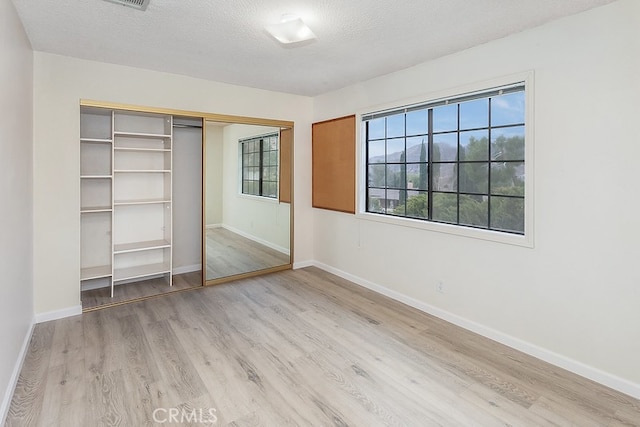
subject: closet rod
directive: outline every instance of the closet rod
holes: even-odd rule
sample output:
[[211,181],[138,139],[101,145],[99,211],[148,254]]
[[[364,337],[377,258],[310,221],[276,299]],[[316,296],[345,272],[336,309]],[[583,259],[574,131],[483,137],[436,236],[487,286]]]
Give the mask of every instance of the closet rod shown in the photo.
[[193,128],[202,129],[202,126],[200,125],[179,124],[175,124],[174,122],[173,127],[176,128]]

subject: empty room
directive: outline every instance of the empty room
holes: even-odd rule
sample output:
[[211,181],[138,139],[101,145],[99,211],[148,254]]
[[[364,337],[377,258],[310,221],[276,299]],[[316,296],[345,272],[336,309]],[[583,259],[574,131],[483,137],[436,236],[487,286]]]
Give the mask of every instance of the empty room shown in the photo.
[[237,2],[182,0],[0,0],[0,222],[4,225],[0,238],[0,426],[388,426],[640,426],[640,339],[639,200],[633,163],[639,156],[636,95],[640,96],[640,2],[636,0],[401,0],[393,2],[248,0]]

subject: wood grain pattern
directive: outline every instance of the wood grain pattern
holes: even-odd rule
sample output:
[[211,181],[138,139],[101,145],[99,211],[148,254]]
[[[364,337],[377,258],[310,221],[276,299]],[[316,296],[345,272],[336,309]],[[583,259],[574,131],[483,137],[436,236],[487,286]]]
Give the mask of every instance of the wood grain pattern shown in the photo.
[[[216,409],[217,425],[234,426],[547,426],[640,426],[640,401],[624,395],[438,319],[315,268],[281,272],[86,313],[79,316],[36,325],[25,362],[9,411],[7,426],[160,426],[152,417],[156,408],[174,408],[187,411]],[[191,421],[175,425],[208,425]]]
[[206,279],[211,280],[269,268],[289,264],[290,256],[248,238],[242,236],[224,228],[208,228],[206,232]]
[[279,184],[279,201],[285,203],[291,203],[292,190],[292,171],[293,129],[289,128],[280,130],[280,143]]
[[169,286],[165,278],[155,278],[124,284],[114,286],[114,297],[110,296],[110,288],[100,288],[81,292],[81,299],[84,312],[98,308],[122,304],[120,303],[162,295],[168,293],[177,292],[196,287],[202,286],[201,275],[202,274],[199,270],[194,272],[186,273],[173,276],[173,286]]
[[356,149],[355,132],[355,115],[344,117],[321,122],[313,123],[312,128],[312,203],[313,207],[351,213],[355,213],[355,153]]
[[52,321],[35,326],[24,363],[23,371],[28,371],[27,375],[21,374],[18,380],[7,418],[5,426],[37,425],[44,416],[42,411],[48,374],[53,336],[55,326]]

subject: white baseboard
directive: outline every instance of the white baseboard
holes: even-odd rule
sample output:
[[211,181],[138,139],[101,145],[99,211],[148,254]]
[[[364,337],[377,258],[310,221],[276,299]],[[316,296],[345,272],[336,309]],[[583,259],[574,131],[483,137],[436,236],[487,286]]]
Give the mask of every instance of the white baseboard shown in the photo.
[[[103,281],[96,280],[88,283],[83,283],[81,286],[81,291],[87,291],[99,289],[104,288],[108,288],[111,286],[110,279],[107,279]],[[188,273],[196,271],[200,271],[202,268],[201,264],[195,264],[191,265],[173,268],[172,275]],[[120,281],[114,285],[116,286],[123,285],[137,282],[141,280],[146,280],[154,278],[159,278],[164,277],[164,274],[157,274],[159,275],[147,276],[142,279],[138,278],[124,281]]]
[[234,233],[254,241],[275,250],[284,254],[288,256],[290,255],[290,249],[277,245],[273,243],[252,235],[228,225],[222,223],[221,227],[226,229]]
[[218,223],[216,224],[207,224],[205,228],[207,229],[211,229],[222,228],[223,226],[222,224]]
[[82,314],[82,308],[81,304],[76,306],[70,307],[63,309],[42,313],[35,314],[35,323],[41,323],[73,316]]
[[100,279],[96,279],[81,283],[81,292],[93,290],[103,288],[107,288],[111,286],[110,281],[112,280],[109,278],[102,278]]
[[[312,260],[306,260],[308,261],[294,262],[293,267],[294,270],[312,266],[319,266],[319,264]],[[318,267],[321,268],[323,267]]]
[[11,401],[16,388],[20,373],[23,366],[35,325],[35,318],[31,323],[23,341],[23,343],[15,363],[13,371],[7,386],[3,400],[0,405],[0,425],[5,425],[6,417],[7,417]]
[[625,379],[554,352],[467,319],[372,282],[317,261],[307,261],[294,265],[294,268],[301,268],[312,265],[350,281],[356,284],[386,296],[473,332],[561,368],[611,388],[640,400],[640,385]]
[[179,267],[174,267],[173,269],[173,273],[174,275],[179,274],[183,274],[202,270],[202,265],[200,264],[193,264],[195,265],[190,265]]

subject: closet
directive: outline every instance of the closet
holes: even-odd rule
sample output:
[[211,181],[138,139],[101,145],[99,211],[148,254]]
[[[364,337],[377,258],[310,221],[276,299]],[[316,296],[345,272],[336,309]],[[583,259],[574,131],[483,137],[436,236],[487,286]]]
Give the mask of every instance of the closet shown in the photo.
[[168,287],[172,285],[172,229],[173,117],[169,115],[117,110],[82,106],[80,114],[81,256],[81,291],[110,286],[110,295],[114,297],[114,287],[118,285],[163,276]]
[[[79,113],[80,191],[80,293],[84,312],[153,296],[291,268],[293,249],[292,194],[293,122],[233,116],[82,100]],[[257,195],[244,192],[241,178],[268,160],[266,171],[252,174],[253,179],[276,179],[277,194]],[[242,148],[247,139],[263,139],[267,133],[271,139],[268,152],[248,156]],[[216,234],[228,240],[221,243],[210,236]]]

